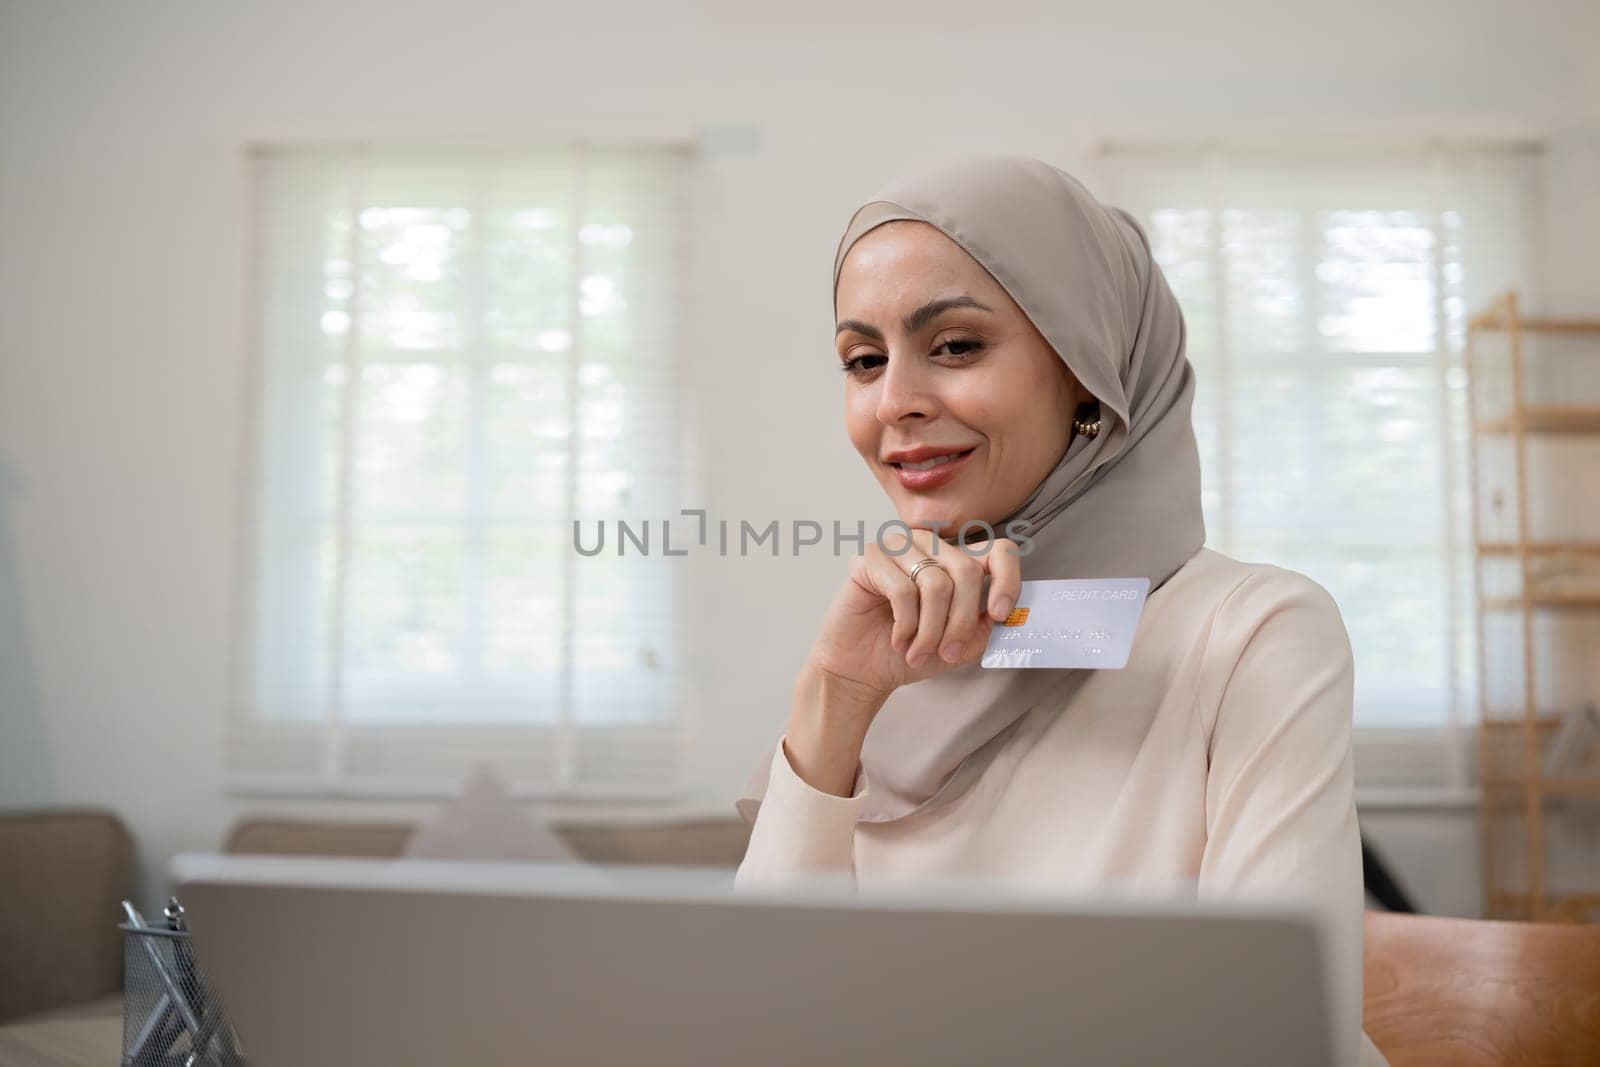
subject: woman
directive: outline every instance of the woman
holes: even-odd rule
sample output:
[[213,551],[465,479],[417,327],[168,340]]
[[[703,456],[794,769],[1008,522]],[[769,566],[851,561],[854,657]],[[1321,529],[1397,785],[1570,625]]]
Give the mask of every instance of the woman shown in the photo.
[[[1072,177],[1037,160],[984,157],[894,182],[853,216],[835,262],[836,349],[845,377],[847,433],[910,530],[911,543],[870,544],[855,558],[795,685],[787,729],[739,804],[754,829],[737,881],[747,886],[814,871],[852,871],[857,879],[948,873],[989,875],[1062,888],[1193,879],[1201,894],[1283,890],[1322,894],[1333,917],[1339,1063],[1383,1063],[1360,1030],[1363,891],[1351,767],[1352,655],[1334,601],[1310,579],[1272,566],[1240,563],[1205,548],[1183,316],[1133,217],[1100,203]],[[1126,667],[1117,671],[979,668],[991,629],[1008,616],[1023,578],[1149,578],[1151,588]],[[984,526],[1027,536],[956,546],[960,530],[983,537]]]

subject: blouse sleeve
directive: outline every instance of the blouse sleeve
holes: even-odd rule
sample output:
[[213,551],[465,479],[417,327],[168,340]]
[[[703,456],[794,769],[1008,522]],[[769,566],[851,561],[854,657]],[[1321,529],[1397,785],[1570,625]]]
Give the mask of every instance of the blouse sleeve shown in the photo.
[[1353,659],[1348,636],[1336,604],[1324,589],[1300,575],[1274,568],[1241,584],[1218,612],[1208,661],[1217,666],[1203,682],[1202,707],[1216,708],[1210,735],[1206,807],[1207,837],[1198,882],[1201,895],[1286,891],[1315,898],[1325,914],[1329,934],[1327,970],[1333,988],[1336,1063],[1370,1065],[1385,1062],[1361,1030],[1364,887],[1354,796],[1351,739],[1353,704]]
[[819,791],[804,781],[794,770],[786,754],[785,739],[780,739],[774,750],[766,792],[755,819],[747,851],[736,873],[735,886],[741,887],[782,882],[789,876],[826,872],[854,872],[854,829],[868,795],[865,772],[858,772],[853,795],[845,798]]

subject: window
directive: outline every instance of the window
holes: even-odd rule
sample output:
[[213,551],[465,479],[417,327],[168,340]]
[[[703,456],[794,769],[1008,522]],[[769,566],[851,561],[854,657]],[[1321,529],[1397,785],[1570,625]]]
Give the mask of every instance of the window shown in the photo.
[[230,722],[229,765],[235,782],[355,791],[451,789],[474,764],[488,763],[523,790],[565,796],[662,792],[674,785],[678,688],[672,571],[651,558],[579,555],[573,548],[573,520],[669,514],[678,501],[675,335],[687,154],[677,147],[565,145],[527,151],[355,146],[261,147],[251,154],[256,208],[253,293],[258,374],[257,480],[250,488],[252,544],[240,699]]
[[1106,153],[1107,199],[1138,216],[1186,315],[1188,351],[1198,373],[1195,420],[1201,449],[1208,542],[1223,553],[1300,570],[1330,589],[1347,622],[1356,656],[1356,723],[1367,730],[1453,727],[1471,707],[1474,675],[1464,376],[1459,361],[1469,315],[1510,284],[1529,290],[1524,250],[1534,156],[1516,148],[1435,147],[1422,150],[1277,150],[1213,147],[1109,146]]

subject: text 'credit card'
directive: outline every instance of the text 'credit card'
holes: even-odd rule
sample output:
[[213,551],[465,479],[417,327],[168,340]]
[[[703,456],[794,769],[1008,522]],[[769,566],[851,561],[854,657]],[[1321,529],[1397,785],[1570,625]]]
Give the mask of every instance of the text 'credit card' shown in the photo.
[[1127,662],[1136,628],[1148,594],[1148,578],[1070,579],[1021,581],[1018,601],[1007,619],[993,628],[981,665],[985,668],[1122,668]]

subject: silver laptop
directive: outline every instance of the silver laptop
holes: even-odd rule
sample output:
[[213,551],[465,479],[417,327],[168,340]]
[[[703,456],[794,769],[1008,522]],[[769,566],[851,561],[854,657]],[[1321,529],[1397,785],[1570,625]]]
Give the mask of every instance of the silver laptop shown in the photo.
[[772,892],[733,894],[731,872],[659,868],[188,856],[173,861],[179,896],[188,911],[200,963],[218,985],[252,1067],[343,1067],[553,1065],[885,1065],[1101,1064],[1317,1067],[1330,1063],[1329,1013],[1319,924],[1309,909],[1261,903],[1227,906],[1154,898],[1051,898],[1000,891],[974,881],[860,891],[826,878]]

